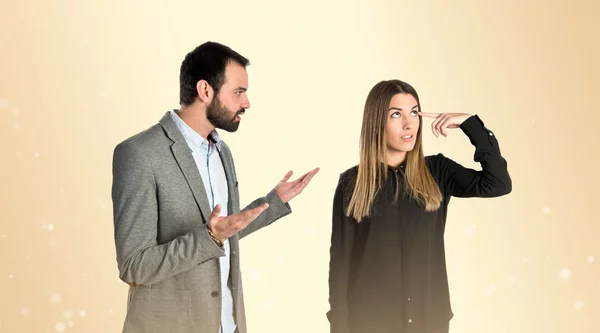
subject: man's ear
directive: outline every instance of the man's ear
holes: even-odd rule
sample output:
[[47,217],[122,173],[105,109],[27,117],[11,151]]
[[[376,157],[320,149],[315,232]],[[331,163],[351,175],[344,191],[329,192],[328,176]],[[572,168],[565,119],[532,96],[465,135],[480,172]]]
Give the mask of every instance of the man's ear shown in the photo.
[[209,103],[212,99],[214,94],[214,90],[213,89],[207,81],[203,80],[199,80],[196,85],[197,93],[198,93],[198,97],[201,101],[205,103]]

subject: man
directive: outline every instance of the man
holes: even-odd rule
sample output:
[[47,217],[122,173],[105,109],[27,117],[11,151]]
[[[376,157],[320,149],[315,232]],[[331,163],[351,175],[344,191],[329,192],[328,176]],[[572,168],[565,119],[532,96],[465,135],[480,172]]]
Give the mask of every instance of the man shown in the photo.
[[219,136],[216,128],[234,133],[238,128],[242,116],[249,107],[247,66],[248,60],[228,47],[214,42],[207,42],[199,46],[187,55],[181,65],[180,78],[180,109],[167,112],[157,124],[121,142],[114,150],[112,196],[113,202],[116,252],[120,278],[130,285],[127,310],[123,331],[129,333],[218,333],[246,333],[246,326],[239,257],[239,239],[291,213],[289,201],[303,191],[319,169],[315,169],[290,183],[291,171],[265,196],[254,201],[240,211],[238,184],[232,155],[228,147]]

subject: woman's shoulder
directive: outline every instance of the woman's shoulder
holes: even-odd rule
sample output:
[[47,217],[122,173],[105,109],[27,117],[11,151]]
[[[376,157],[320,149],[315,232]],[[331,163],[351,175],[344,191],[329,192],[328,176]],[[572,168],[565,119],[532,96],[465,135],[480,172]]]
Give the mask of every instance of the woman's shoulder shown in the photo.
[[358,172],[358,165],[354,165],[340,173],[337,186],[342,189],[345,195],[349,195],[353,190],[356,183]]
[[447,162],[448,158],[441,153],[436,153],[438,154],[434,154],[425,156],[425,160],[426,164],[428,167],[432,172],[444,165],[446,161]]
[[358,165],[355,165],[347,169],[340,173],[340,180],[350,180],[357,177],[358,171]]

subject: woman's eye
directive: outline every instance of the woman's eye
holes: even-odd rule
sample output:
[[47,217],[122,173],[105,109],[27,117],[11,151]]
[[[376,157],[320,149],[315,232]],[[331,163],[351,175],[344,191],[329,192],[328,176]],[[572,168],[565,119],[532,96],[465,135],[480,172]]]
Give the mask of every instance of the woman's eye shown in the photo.
[[397,118],[401,116],[400,112],[395,112],[391,114],[392,119],[393,118]]

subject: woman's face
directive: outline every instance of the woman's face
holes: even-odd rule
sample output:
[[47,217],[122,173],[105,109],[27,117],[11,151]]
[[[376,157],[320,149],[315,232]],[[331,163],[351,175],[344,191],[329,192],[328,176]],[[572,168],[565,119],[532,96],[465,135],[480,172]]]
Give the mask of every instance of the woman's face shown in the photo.
[[390,102],[385,129],[385,135],[388,154],[396,159],[399,158],[403,160],[408,152],[414,148],[419,128],[419,124],[420,120],[418,115],[419,109],[418,103],[412,95],[404,93],[400,93],[393,96]]

